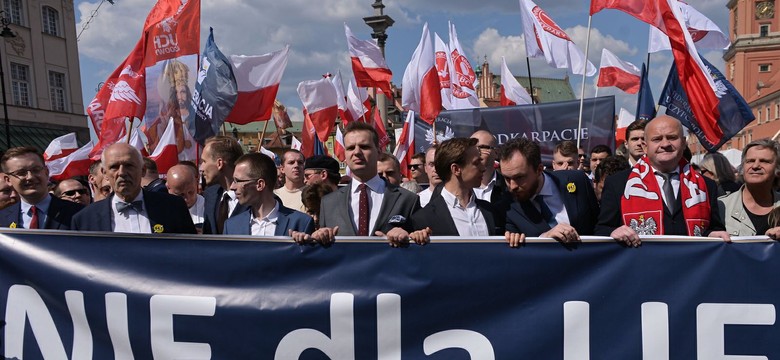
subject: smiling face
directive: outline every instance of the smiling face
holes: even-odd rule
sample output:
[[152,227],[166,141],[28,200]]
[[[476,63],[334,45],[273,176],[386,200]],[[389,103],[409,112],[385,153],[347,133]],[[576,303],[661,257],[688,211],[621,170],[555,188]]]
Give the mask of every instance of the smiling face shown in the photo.
[[649,122],[645,129],[645,135],[647,146],[647,154],[651,165],[657,170],[661,172],[668,173],[673,171],[679,166],[679,162],[682,157],[686,145],[683,137],[682,126],[678,120],[668,116],[660,116]]
[[4,164],[4,168],[7,178],[18,195],[30,204],[36,204],[42,200],[48,193],[48,179],[49,173],[39,155],[32,153],[27,153],[9,158]]
[[775,152],[770,148],[758,146],[754,146],[749,148],[745,154],[743,162],[743,176],[745,184],[749,186],[751,185],[770,184],[774,183],[777,169],[777,161]]

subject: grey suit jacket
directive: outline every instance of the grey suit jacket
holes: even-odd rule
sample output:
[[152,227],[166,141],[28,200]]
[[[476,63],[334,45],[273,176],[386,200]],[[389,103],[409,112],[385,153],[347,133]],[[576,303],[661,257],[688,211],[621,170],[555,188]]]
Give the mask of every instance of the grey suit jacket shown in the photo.
[[[391,184],[385,181],[386,188],[380,210],[374,228],[370,230],[369,235],[373,236],[376,231],[386,232],[395,227],[401,227],[408,231],[412,231],[411,215],[420,208],[418,196],[407,190]],[[349,236],[355,236],[357,231],[352,219],[350,202],[351,184],[326,195],[321,202],[319,221],[321,227],[339,227],[338,235]],[[392,217],[394,223],[389,223]]]
[[[765,235],[763,234],[756,234],[756,230],[753,224],[745,210],[742,199],[742,193],[744,190],[744,184],[739,190],[728,195],[718,198],[718,209],[720,217],[724,220],[725,224],[726,230],[732,236],[746,236]],[[774,207],[780,206],[780,193],[774,191]]]

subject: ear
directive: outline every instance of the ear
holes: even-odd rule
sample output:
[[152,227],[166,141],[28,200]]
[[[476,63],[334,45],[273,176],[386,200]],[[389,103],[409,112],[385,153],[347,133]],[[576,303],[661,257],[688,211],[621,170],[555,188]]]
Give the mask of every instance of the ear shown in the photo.
[[262,192],[266,187],[266,183],[264,179],[261,178],[256,181],[255,186],[258,192]]
[[141,175],[143,178],[146,174],[147,170],[145,166],[143,166],[142,169]]
[[225,163],[223,159],[221,158],[217,158],[216,161],[217,168],[220,172],[225,166]]
[[460,176],[462,170],[460,166],[454,163],[453,162],[450,166],[450,171],[453,177],[454,176]]

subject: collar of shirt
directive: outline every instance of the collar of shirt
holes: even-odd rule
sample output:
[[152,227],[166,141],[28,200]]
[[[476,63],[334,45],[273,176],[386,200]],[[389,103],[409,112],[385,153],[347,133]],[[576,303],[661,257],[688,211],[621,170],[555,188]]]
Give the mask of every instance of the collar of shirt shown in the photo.
[[[38,204],[34,204],[38,209],[41,213],[46,214],[48,213],[48,209],[51,203],[51,194],[47,194]],[[28,203],[22,198],[20,197],[21,212],[25,214],[29,213],[30,209],[34,205]]]
[[539,192],[530,199],[532,202],[538,196],[550,196],[555,195],[555,190],[554,186],[555,184],[551,176],[544,172],[543,171],[544,181],[543,186]]
[[494,170],[493,176],[491,180],[488,184],[484,186],[480,186],[479,188],[475,188],[484,191],[491,189],[495,185],[497,177],[496,173]]
[[266,223],[276,224],[278,219],[279,209],[279,202],[275,200],[275,205],[274,207],[267,215],[260,219],[255,218],[253,212],[251,213],[252,217],[252,221],[257,223],[260,224],[265,222]]
[[[365,183],[370,190],[374,192],[379,194],[383,194],[386,186],[385,181],[377,175],[371,179],[366,182]],[[351,185],[352,193],[355,194],[359,193],[358,186],[362,183],[357,180],[353,178]]]
[[470,194],[469,201],[465,207],[461,206],[459,202],[457,197],[451,193],[445,188],[443,186],[441,193],[441,195],[445,202],[449,207],[460,209],[464,209],[471,208],[476,206],[475,197],[473,193]]

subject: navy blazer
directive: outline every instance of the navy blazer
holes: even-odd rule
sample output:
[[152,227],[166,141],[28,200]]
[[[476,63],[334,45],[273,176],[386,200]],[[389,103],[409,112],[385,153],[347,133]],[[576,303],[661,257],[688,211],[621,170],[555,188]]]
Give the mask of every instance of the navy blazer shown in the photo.
[[[288,208],[279,203],[278,217],[274,236],[289,236],[289,230],[304,232],[310,235],[314,230],[314,220],[309,216],[299,211]],[[251,235],[251,208],[250,208],[238,214],[233,216],[226,220],[224,230],[224,234],[237,235]]]
[[[224,190],[218,183],[207,187],[202,194],[204,198],[204,213],[203,234],[217,234],[217,229],[216,222],[218,209]],[[237,205],[228,217],[231,217],[243,212],[249,208],[240,204]]]
[[[369,231],[369,236],[374,236],[376,231],[386,232],[395,227],[401,227],[408,231],[412,231],[412,214],[420,208],[418,196],[407,190],[391,184],[385,180],[385,191],[379,214],[376,214],[377,218],[374,228]],[[350,184],[324,196],[321,202],[319,221],[321,227],[331,227],[339,226],[338,235],[349,236],[356,236],[357,230],[352,220],[350,199],[351,185]]]
[[[593,235],[595,226],[599,212],[599,204],[596,198],[592,183],[584,172],[577,170],[559,170],[561,171],[546,172],[555,183],[555,187],[562,197],[563,203],[568,215],[570,224],[576,230],[579,235]],[[506,212],[506,230],[515,233],[523,233],[529,237],[537,237],[550,230],[550,227],[530,200],[522,202],[514,201],[504,205]],[[574,191],[570,192],[568,184],[574,184]]]
[[[144,204],[153,233],[155,225],[162,225],[162,232],[169,233],[196,234],[197,232],[185,202],[181,197],[165,193],[142,190]],[[110,206],[114,196],[113,192],[109,197],[90,205],[73,217],[72,230],[89,231],[112,231],[112,221],[113,211]]]
[[[46,217],[46,222],[42,228],[48,229],[71,230],[71,225],[72,217],[84,208],[82,205],[73,202],[60,199],[50,195],[51,200]],[[18,202],[0,211],[0,227],[9,227],[12,223],[21,224],[21,201]]]
[[[413,214],[412,221],[414,230],[420,230],[430,226],[432,232],[431,236],[458,236],[460,235],[449,211],[448,206],[443,197],[437,196],[430,201],[426,206]],[[502,220],[498,220],[494,215],[494,209],[491,203],[476,198],[476,205],[485,220],[489,236],[504,235],[504,225]]]

